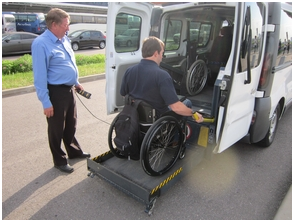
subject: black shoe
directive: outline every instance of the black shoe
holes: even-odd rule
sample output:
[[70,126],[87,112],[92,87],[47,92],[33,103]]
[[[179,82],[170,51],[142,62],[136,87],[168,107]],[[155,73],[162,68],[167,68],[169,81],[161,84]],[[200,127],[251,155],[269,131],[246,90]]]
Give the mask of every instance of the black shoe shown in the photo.
[[69,157],[69,159],[82,158],[89,158],[92,156],[88,153],[83,152],[82,155],[73,157]]
[[70,173],[72,173],[74,171],[74,167],[73,169],[69,164],[65,165],[59,166],[54,165],[56,166],[53,166],[63,172]]

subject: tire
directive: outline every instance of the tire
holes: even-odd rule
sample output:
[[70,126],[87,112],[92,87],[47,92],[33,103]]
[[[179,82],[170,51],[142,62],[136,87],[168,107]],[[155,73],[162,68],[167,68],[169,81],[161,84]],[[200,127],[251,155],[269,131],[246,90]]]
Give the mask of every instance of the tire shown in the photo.
[[109,129],[108,134],[108,144],[109,148],[113,155],[119,158],[125,159],[128,158],[120,154],[119,149],[118,151],[115,147],[114,141],[113,141],[115,137],[116,133],[115,135],[115,130],[114,125],[118,117],[115,117],[115,118],[112,122]]
[[186,80],[186,88],[188,93],[192,96],[193,96],[201,92],[205,85],[207,81],[208,75],[208,70],[206,65],[204,61],[202,60],[198,60],[194,62],[189,69],[188,72]]
[[257,144],[263,147],[268,147],[273,143],[276,133],[278,126],[280,115],[280,106],[278,105],[275,110],[272,116],[269,121],[270,121],[269,129],[268,130],[266,136]]
[[99,44],[99,48],[102,49],[104,49],[106,45],[104,41],[101,41]]
[[76,51],[79,49],[79,44],[75,42],[76,43],[72,43],[72,48],[75,52]]
[[169,116],[164,116],[157,120],[149,129],[144,137],[143,141],[141,146],[140,157],[141,164],[145,172],[149,175],[154,176],[158,176],[163,174],[170,170],[174,165],[178,159],[181,148],[183,141],[183,135],[181,127],[175,117]]

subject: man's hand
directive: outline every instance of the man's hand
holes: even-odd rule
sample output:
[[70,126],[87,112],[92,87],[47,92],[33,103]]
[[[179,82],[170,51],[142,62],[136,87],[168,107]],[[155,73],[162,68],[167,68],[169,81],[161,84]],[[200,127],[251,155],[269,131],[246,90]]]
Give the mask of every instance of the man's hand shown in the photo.
[[203,122],[204,118],[203,117],[200,113],[196,112],[192,115],[192,116],[194,120],[198,123],[199,123]]
[[52,117],[54,115],[54,111],[53,106],[45,109],[44,110],[44,115],[48,118]]
[[75,89],[78,90],[84,90],[83,86],[80,84],[79,85],[75,85]]

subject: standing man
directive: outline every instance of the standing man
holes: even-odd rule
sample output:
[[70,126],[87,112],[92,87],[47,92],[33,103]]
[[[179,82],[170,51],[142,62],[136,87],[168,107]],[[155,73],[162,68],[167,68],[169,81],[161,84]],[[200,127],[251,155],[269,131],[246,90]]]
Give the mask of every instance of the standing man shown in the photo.
[[78,69],[75,62],[75,57],[70,41],[65,34],[69,30],[70,18],[66,12],[57,8],[53,8],[48,13],[46,17],[47,30],[41,35],[35,39],[32,45],[33,72],[34,74],[34,84],[38,98],[41,101],[48,124],[48,135],[49,145],[53,158],[54,166],[61,171],[71,173],[74,169],[67,163],[66,153],[60,148],[62,139],[69,159],[76,158],[89,158],[90,154],[83,152],[75,136],[77,121],[77,111],[74,90],[77,89],[84,90],[78,79]]
[[[159,67],[164,51],[164,43],[158,38],[152,36],[144,40],[142,48],[142,59],[139,64],[133,66],[128,68],[123,78],[120,92],[122,96],[129,95],[134,98],[143,100],[153,106],[160,115],[170,110],[171,110],[180,115],[185,116],[192,116],[195,112],[191,109],[192,105],[191,101],[186,99],[183,103],[179,99],[174,88],[172,79],[168,73]],[[197,122],[202,122],[203,118],[201,114],[197,113],[198,117]]]

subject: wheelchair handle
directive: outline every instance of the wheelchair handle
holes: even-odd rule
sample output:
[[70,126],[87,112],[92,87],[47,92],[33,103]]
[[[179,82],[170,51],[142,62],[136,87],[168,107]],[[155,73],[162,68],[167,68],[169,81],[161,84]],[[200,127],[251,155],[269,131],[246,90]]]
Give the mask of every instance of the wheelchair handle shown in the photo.
[[[203,122],[209,123],[213,123],[215,119],[213,118],[203,118]],[[199,118],[196,112],[193,114],[193,118],[196,120],[200,119]]]

